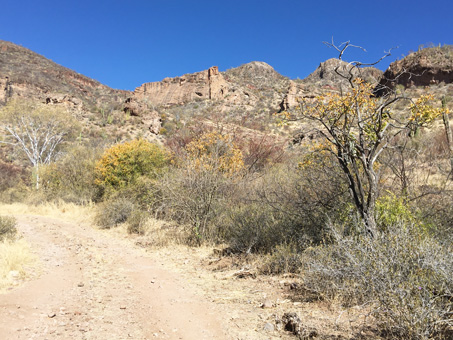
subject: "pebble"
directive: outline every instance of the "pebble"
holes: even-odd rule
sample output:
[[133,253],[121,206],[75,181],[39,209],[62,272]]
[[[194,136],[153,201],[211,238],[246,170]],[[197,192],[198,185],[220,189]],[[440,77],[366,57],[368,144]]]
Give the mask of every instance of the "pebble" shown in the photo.
[[266,299],[261,306],[261,308],[272,308],[273,306],[273,304],[271,300],[267,299]]
[[264,331],[270,332],[274,331],[275,328],[273,324],[268,322],[268,323],[265,324],[263,328]]

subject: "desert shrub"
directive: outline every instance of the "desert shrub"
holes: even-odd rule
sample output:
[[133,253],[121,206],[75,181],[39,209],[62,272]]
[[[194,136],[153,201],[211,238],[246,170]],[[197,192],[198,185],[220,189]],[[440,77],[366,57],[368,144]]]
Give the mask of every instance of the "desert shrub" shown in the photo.
[[224,208],[225,212],[225,217],[218,223],[224,231],[224,237],[234,251],[244,253],[258,252],[263,253],[271,252],[275,247],[282,243],[296,241],[294,223],[295,222],[287,212],[272,208],[270,205],[260,203],[248,202],[236,202],[236,204]]
[[256,186],[256,194],[260,202],[269,206],[276,212],[283,214],[286,220],[286,229],[288,234],[292,233],[301,246],[320,242],[324,236],[326,223],[330,220],[336,221],[342,218],[343,212],[348,200],[347,187],[328,158],[319,163],[314,162],[301,168],[300,163],[295,165],[293,161],[270,168],[263,176],[261,181]]
[[126,197],[132,202],[133,202],[137,209],[144,212],[153,213],[158,215],[159,205],[162,197],[158,184],[159,180],[150,178],[146,176],[142,176],[136,179],[134,183],[118,191],[117,195],[122,195],[120,196]]
[[133,202],[126,197],[120,196],[113,196],[97,205],[94,220],[95,224],[104,229],[108,229],[117,226],[122,223],[125,223],[131,215],[135,208]]
[[101,152],[99,148],[77,145],[70,149],[56,162],[42,167],[40,171],[42,184],[42,189],[45,199],[50,200],[56,200],[61,199],[67,202],[81,204],[89,202],[96,199],[97,189],[94,183],[95,179],[95,165],[100,156]]
[[233,141],[231,136],[223,134],[219,132],[214,131],[204,133],[196,139],[190,142],[186,147],[187,155],[187,159],[194,168],[201,171],[205,170],[209,171],[222,173],[228,176],[232,176],[236,175],[243,170],[244,166],[243,154]]
[[205,241],[213,241],[218,240],[221,236],[215,225],[215,221],[220,218],[222,211],[222,203],[228,196],[227,191],[230,190],[231,180],[219,173],[187,166],[180,168],[175,168],[165,174],[158,184],[162,195],[162,203],[161,208],[165,213],[165,217],[173,220],[183,225],[191,236],[188,240],[193,244],[199,244]]
[[142,139],[140,139],[115,145],[106,150],[100,160],[96,163],[95,172],[96,177],[95,182],[103,193],[109,193],[124,187],[135,182],[139,177],[146,176],[150,178],[154,178],[163,171],[168,162],[168,155],[162,148],[155,144],[146,141]]
[[295,273],[299,272],[302,266],[302,256],[300,250],[292,244],[283,244],[275,246],[271,253],[265,256],[262,263],[259,268],[260,272],[266,274],[274,274]]
[[298,161],[290,161],[262,169],[260,173],[252,173],[245,177],[239,182],[235,184],[234,197],[228,199],[228,204],[222,205],[222,218],[216,222],[217,227],[222,230],[224,239],[234,251],[248,253],[252,252],[256,253],[271,254],[275,251],[276,247],[291,247],[295,251],[301,251],[308,246],[321,242],[324,238],[326,222],[330,219],[339,221],[343,218],[342,213],[347,201],[346,194],[342,182],[330,173],[327,166],[321,170],[314,166],[302,170],[298,166]]
[[6,163],[0,160],[0,172],[2,175],[0,178],[0,191],[4,191],[8,189],[12,188],[16,186],[21,182],[26,182],[28,175],[24,168],[18,166],[10,163]]
[[145,227],[148,217],[148,215],[144,212],[140,210],[133,210],[127,220],[127,232],[130,234],[138,234],[142,235],[144,234],[146,230],[146,225]]
[[221,218],[222,203],[226,202],[234,182],[240,179],[244,165],[241,151],[237,148],[228,135],[223,135],[218,132],[207,132],[194,139],[185,146],[184,153],[177,162],[177,166],[163,176],[158,183],[159,190],[162,196],[162,208],[165,212],[167,218],[171,218],[186,226],[191,237],[190,239],[193,244],[199,244],[204,241],[215,241],[221,238],[220,231],[215,225],[215,220]]
[[308,249],[304,255],[304,280],[307,288],[316,291],[325,298],[339,300],[345,306],[365,305],[377,322],[382,334],[389,338],[408,339],[447,339],[452,329],[453,298],[453,271],[452,244],[441,245],[433,239],[421,233],[419,227],[411,224],[388,225],[386,231],[378,231],[373,238],[365,235],[353,236],[343,236],[331,228],[332,244]]
[[453,243],[453,192],[451,189],[447,188],[448,189],[436,190],[430,195],[426,195],[422,197],[415,202],[418,209],[429,227],[430,234],[443,243]]
[[243,155],[244,168],[249,172],[258,172],[264,170],[267,165],[280,163],[285,160],[286,152],[285,153],[286,146],[286,140],[280,140],[269,134],[261,134],[258,136],[252,136],[239,132],[234,137],[234,142],[238,149],[240,149]]
[[27,186],[30,182],[31,176],[30,172],[25,168],[9,163],[4,162],[0,160],[0,201],[7,203],[22,201],[25,197],[27,193]]
[[0,216],[0,242],[6,239],[12,239],[16,236],[17,232],[16,223],[16,219],[13,217],[4,216]]

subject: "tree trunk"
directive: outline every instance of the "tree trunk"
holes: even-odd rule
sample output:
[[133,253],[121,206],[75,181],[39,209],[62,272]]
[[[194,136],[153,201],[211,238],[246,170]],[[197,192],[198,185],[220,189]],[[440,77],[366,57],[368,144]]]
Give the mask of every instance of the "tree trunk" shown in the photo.
[[363,217],[367,235],[373,238],[375,234],[377,228],[374,213],[374,209],[372,209],[372,211],[365,212]]
[[40,178],[39,167],[39,163],[37,163],[34,168],[35,168],[36,178],[36,190],[39,190],[40,184]]
[[443,120],[446,133],[447,140],[449,151],[450,163],[450,167],[451,165],[450,171],[453,172],[453,139],[452,132],[450,126],[449,117],[446,108],[446,102],[443,98],[442,103],[443,111],[442,116],[443,114]]
[[453,173],[453,139],[451,130],[449,122],[448,114],[445,111],[443,114],[444,122],[447,138],[448,145],[449,149],[449,153],[451,169],[450,169]]

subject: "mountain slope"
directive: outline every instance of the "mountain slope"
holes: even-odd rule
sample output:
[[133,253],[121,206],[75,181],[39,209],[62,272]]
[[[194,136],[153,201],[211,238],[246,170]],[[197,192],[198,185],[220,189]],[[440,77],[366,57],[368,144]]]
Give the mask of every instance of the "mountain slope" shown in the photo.
[[2,84],[2,91],[0,91],[0,100],[3,104],[11,97],[18,96],[33,97],[38,99],[56,102],[66,101],[71,102],[75,105],[82,105],[88,110],[97,105],[116,103],[121,103],[127,95],[128,91],[115,90],[83,75],[59,65],[48,59],[32,51],[25,48],[6,41],[0,41],[0,81]]

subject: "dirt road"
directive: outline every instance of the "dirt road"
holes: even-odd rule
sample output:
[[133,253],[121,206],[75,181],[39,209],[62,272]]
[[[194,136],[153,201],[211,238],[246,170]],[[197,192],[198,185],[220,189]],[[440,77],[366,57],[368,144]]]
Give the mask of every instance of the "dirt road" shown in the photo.
[[41,263],[41,275],[0,296],[0,339],[179,339],[229,339],[228,335],[222,324],[222,317],[215,304],[207,302],[186,282],[176,274],[169,271],[158,261],[152,259],[129,242],[109,236],[88,226],[40,216],[17,216],[19,229],[30,244]]

